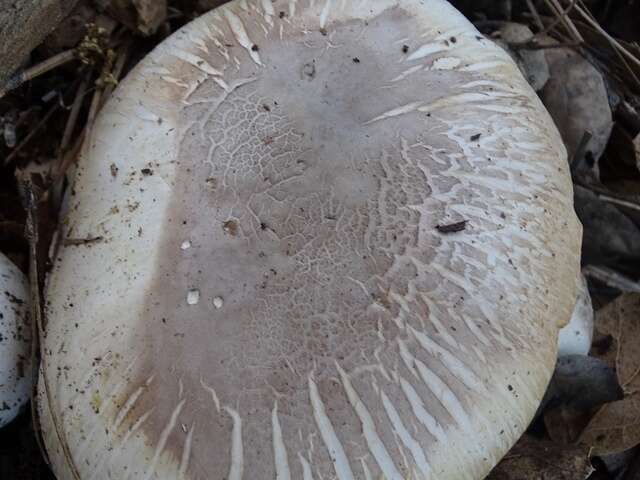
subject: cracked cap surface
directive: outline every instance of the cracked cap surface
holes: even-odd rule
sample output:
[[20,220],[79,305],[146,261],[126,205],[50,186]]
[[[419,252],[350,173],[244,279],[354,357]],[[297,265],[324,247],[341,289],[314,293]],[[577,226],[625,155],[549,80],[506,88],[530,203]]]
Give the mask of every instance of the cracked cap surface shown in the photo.
[[443,0],[315,1],[234,1],[199,18],[164,42],[132,71],[101,114],[83,153],[68,214],[68,237],[101,239],[86,245],[73,242],[62,250],[48,284],[48,335],[45,341],[40,403],[48,450],[60,478],[313,479],[482,478],[511,446],[531,420],[553,369],[558,327],[568,321],[574,304],[581,231],[574,212],[565,150],[548,114],[506,53],[481,36],[459,13]]

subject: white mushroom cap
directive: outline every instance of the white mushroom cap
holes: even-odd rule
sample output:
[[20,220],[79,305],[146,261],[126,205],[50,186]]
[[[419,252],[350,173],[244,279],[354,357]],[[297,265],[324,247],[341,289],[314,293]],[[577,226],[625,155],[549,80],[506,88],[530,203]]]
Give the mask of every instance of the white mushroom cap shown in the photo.
[[584,275],[580,275],[578,295],[572,316],[568,324],[560,330],[558,340],[558,356],[575,355],[587,355],[590,350],[593,336],[594,326],[594,313],[586,279]]
[[4,426],[13,420],[20,412],[30,397],[32,382],[30,352],[30,343],[31,333],[28,318],[28,288],[25,276],[7,257],[0,253],[0,427]]
[[97,121],[83,153],[67,220],[72,238],[103,238],[100,242],[63,248],[48,283],[48,330],[44,345],[40,395],[45,442],[59,478],[316,479],[482,478],[516,440],[532,418],[554,368],[558,328],[568,322],[575,302],[581,231],[572,207],[572,188],[563,144],[547,112],[507,54],[481,35],[444,0],[310,1],[244,0],[232,2],[192,22],[156,49],[129,74]]

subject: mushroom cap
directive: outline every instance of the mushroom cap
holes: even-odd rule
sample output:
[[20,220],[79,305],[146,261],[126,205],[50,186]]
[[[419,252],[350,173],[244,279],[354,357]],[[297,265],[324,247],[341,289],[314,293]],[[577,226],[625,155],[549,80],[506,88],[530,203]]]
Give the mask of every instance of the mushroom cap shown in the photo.
[[0,253],[0,428],[12,421],[20,412],[30,397],[32,384],[30,348],[31,333],[28,318],[28,289],[26,277],[6,256]]
[[581,229],[574,212],[565,148],[547,112],[507,54],[478,33],[466,19],[443,0],[313,1],[233,1],[193,21],[159,46],[132,71],[100,114],[84,148],[66,222],[66,237],[99,239],[89,243],[69,242],[57,258],[48,285],[48,329],[43,348],[40,402],[45,441],[59,478],[218,479],[482,478],[522,433],[534,414],[554,368],[558,329],[569,320],[576,299]]

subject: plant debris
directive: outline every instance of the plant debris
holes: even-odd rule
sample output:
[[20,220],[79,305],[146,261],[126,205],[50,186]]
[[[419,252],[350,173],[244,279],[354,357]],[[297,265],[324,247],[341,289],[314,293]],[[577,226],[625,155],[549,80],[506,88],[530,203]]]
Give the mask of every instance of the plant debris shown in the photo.
[[487,478],[489,480],[585,480],[594,470],[589,460],[589,449],[581,446],[568,446],[564,448],[558,448],[557,444],[549,441],[539,440],[526,434],[521,439]]
[[468,220],[461,221],[449,224],[440,224],[435,227],[439,232],[444,234],[460,232],[465,230],[468,223]]
[[612,339],[609,350],[614,354],[613,359],[618,380],[625,396],[620,400],[605,404],[597,412],[581,435],[580,441],[592,447],[594,453],[598,455],[623,452],[640,444],[640,294],[628,293],[620,297],[597,313],[596,325],[599,333]]

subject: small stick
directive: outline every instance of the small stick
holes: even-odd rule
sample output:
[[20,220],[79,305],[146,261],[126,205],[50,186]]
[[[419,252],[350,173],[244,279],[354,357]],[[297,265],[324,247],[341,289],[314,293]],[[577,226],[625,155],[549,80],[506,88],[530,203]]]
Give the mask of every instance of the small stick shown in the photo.
[[611,191],[604,187],[591,183],[576,181],[575,183],[581,187],[591,191],[600,199],[607,202],[627,208],[635,210],[640,210],[640,199],[636,194],[635,198],[621,195]]
[[576,5],[576,10],[590,26],[597,30],[601,34],[622,54],[629,60],[637,66],[640,67],[640,59],[627,49],[601,27],[597,21],[592,18],[589,14],[578,5]]
[[58,151],[59,155],[66,151],[77,122],[78,117],[86,91],[88,84],[88,80],[84,79],[80,84],[77,90],[65,128],[61,142]]
[[31,415],[37,444],[47,465],[50,463],[41,435],[40,423],[36,405],[38,379],[37,354],[40,344],[39,340],[43,334],[42,318],[43,318],[39,278],[38,259],[37,261],[39,236],[37,210],[37,201],[29,180],[21,180],[22,192],[24,206],[27,213],[26,226],[26,232],[29,248],[29,270],[28,275],[30,291],[31,338],[31,349],[30,353],[33,383],[31,391]]
[[640,293],[640,283],[605,266],[587,265],[582,270],[585,275],[599,281],[612,288],[625,292]]
[[436,229],[441,233],[446,234],[451,233],[455,233],[463,231],[467,228],[468,220],[464,220],[449,224],[442,224],[436,225]]
[[[611,42],[611,41],[607,36],[607,40],[610,41],[610,46],[614,51],[617,56],[627,71],[633,78],[637,85],[640,86],[640,79],[636,74],[634,70],[629,64],[627,60],[623,54],[617,46]],[[598,21],[595,18],[591,13],[588,8],[585,7],[581,0],[578,0],[578,4],[582,9],[595,25],[599,25]],[[602,34],[602,30],[601,30],[590,23],[590,26],[596,30],[597,32]],[[631,52],[629,52],[633,57],[637,59],[637,55],[636,55]],[[624,48],[622,45],[619,46]],[[597,65],[593,65],[597,67]]]
[[[542,25],[541,30],[529,39],[524,41],[510,43],[509,46],[516,48],[530,45],[536,41],[540,37],[548,33],[555,28],[558,24],[563,23],[565,18],[571,11],[576,5],[576,0],[571,0],[570,5],[564,10],[559,13],[553,21],[552,21],[546,26],[543,25],[542,20],[538,15],[538,19]],[[574,43],[577,47],[582,44],[582,41],[579,41]],[[535,9],[535,7],[532,3],[531,7]],[[526,1],[531,2],[531,0]]]
[[55,185],[59,184],[65,176],[67,171],[77,158],[79,154],[85,137],[88,130],[86,126],[78,137],[73,147],[64,154],[61,158],[58,170],[54,176],[52,184]]
[[545,28],[539,13],[533,2],[533,0],[526,0],[527,5],[532,15],[533,15],[534,21],[536,25],[540,31],[543,31]]
[[628,200],[619,199],[606,194],[597,193],[597,196],[603,201],[617,205],[634,210],[640,211],[640,202],[636,203]]
[[[560,12],[559,16],[555,19],[541,31],[538,35],[545,34],[549,32],[559,24],[564,22],[562,21],[566,18],[576,5],[576,0],[572,0],[567,8]],[[579,42],[583,42],[580,39]]]
[[101,242],[104,240],[104,236],[96,236],[98,237],[78,238],[67,238],[62,241],[64,246],[75,246],[88,245]]
[[53,69],[63,65],[75,59],[76,57],[76,48],[64,51],[47,59],[40,63],[14,75],[9,79],[6,86],[0,89],[0,99],[9,92],[19,87],[26,82],[35,78]]
[[96,117],[100,109],[103,90],[98,87],[94,92],[94,93],[89,110],[87,117],[86,126],[86,131],[90,131],[92,128]]
[[[568,15],[568,12],[564,12],[563,9],[558,0],[545,0],[546,5],[559,16],[560,20],[568,31],[571,33],[574,38],[574,40],[583,43],[584,39],[577,28]],[[577,7],[576,0],[571,0],[571,9]]]

